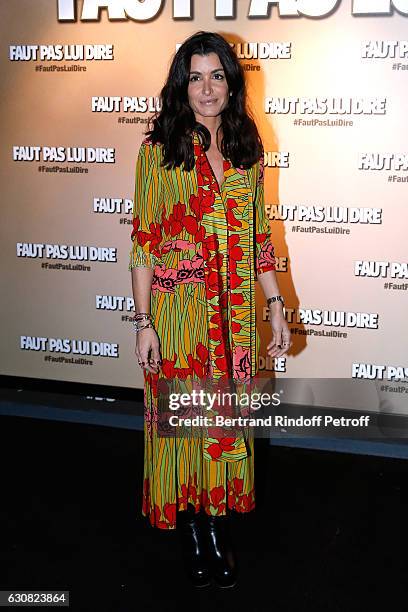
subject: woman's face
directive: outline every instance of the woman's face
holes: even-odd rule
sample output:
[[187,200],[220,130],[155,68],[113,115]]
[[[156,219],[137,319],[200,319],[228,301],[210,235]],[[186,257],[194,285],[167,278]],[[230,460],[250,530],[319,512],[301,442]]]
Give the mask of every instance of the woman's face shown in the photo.
[[214,117],[220,115],[228,103],[229,95],[229,91],[224,69],[217,54],[213,52],[203,56],[195,54],[191,56],[191,60],[188,91],[188,98],[190,106],[194,112],[197,120],[206,117]]

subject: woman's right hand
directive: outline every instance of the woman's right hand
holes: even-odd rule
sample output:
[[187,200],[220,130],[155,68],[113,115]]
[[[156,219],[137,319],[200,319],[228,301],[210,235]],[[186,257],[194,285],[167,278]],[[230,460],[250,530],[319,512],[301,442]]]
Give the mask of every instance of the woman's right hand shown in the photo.
[[[136,344],[135,353],[139,363],[143,369],[153,373],[157,373],[160,365],[161,365],[160,344],[157,332],[152,328],[147,328],[136,333]],[[149,354],[150,356],[150,364],[149,361]]]

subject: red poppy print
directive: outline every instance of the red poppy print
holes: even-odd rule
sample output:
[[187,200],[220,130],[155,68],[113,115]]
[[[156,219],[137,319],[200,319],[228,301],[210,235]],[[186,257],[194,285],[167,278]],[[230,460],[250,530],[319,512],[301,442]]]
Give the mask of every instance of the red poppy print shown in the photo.
[[136,239],[139,246],[143,247],[147,245],[150,253],[154,253],[160,256],[160,252],[157,248],[160,244],[162,240],[162,232],[160,224],[156,223],[150,223],[149,230],[150,228],[150,232],[143,231],[138,229],[134,230],[136,234]]
[[189,203],[191,209],[197,220],[200,221],[202,220],[204,214],[210,214],[215,211],[213,207],[215,198],[214,194],[206,192],[202,187],[198,187],[198,195],[193,194],[190,196]]
[[172,237],[177,236],[180,234],[183,228],[183,220],[185,216],[186,210],[186,205],[179,202],[173,206],[173,211],[168,218],[169,232]]
[[243,255],[243,249],[239,245],[239,237],[237,234],[233,234],[228,238],[229,258],[229,263],[230,271],[235,273],[237,269],[237,262],[242,261]]
[[171,528],[175,526],[176,522],[176,504],[172,503],[165,503],[164,506],[164,515],[169,524],[169,528]]
[[222,438],[216,442],[215,442],[208,446],[208,452],[214,460],[218,459],[222,454],[222,453],[234,450],[233,444],[236,438]]
[[225,490],[224,486],[220,485],[220,486],[212,488],[210,492],[210,494],[211,504],[216,508],[217,508],[225,497]]

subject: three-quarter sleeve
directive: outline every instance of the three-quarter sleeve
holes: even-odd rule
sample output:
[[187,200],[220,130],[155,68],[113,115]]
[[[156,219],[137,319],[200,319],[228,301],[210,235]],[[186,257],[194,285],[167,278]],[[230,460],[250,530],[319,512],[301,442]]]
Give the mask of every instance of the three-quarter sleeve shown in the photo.
[[147,139],[141,145],[136,164],[133,215],[133,227],[131,235],[132,245],[129,258],[129,271],[136,267],[149,267],[154,268],[156,264],[160,262],[160,245],[162,238],[160,221],[162,213],[160,167],[160,146],[151,144]]
[[258,170],[256,174],[256,186],[254,202],[255,218],[255,272],[256,276],[270,270],[276,270],[276,262],[274,252],[274,247],[271,241],[271,232],[270,223],[265,211],[264,192],[264,156],[262,152],[260,160],[256,165]]

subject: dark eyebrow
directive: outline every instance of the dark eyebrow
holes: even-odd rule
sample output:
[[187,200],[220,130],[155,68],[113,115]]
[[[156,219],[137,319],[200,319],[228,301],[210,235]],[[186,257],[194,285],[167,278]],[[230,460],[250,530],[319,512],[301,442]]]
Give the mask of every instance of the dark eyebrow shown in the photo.
[[[212,74],[216,72],[224,71],[225,72],[223,68],[221,67],[222,68],[218,68],[211,71],[211,75]],[[190,74],[201,74],[201,72],[197,71],[190,71]]]

